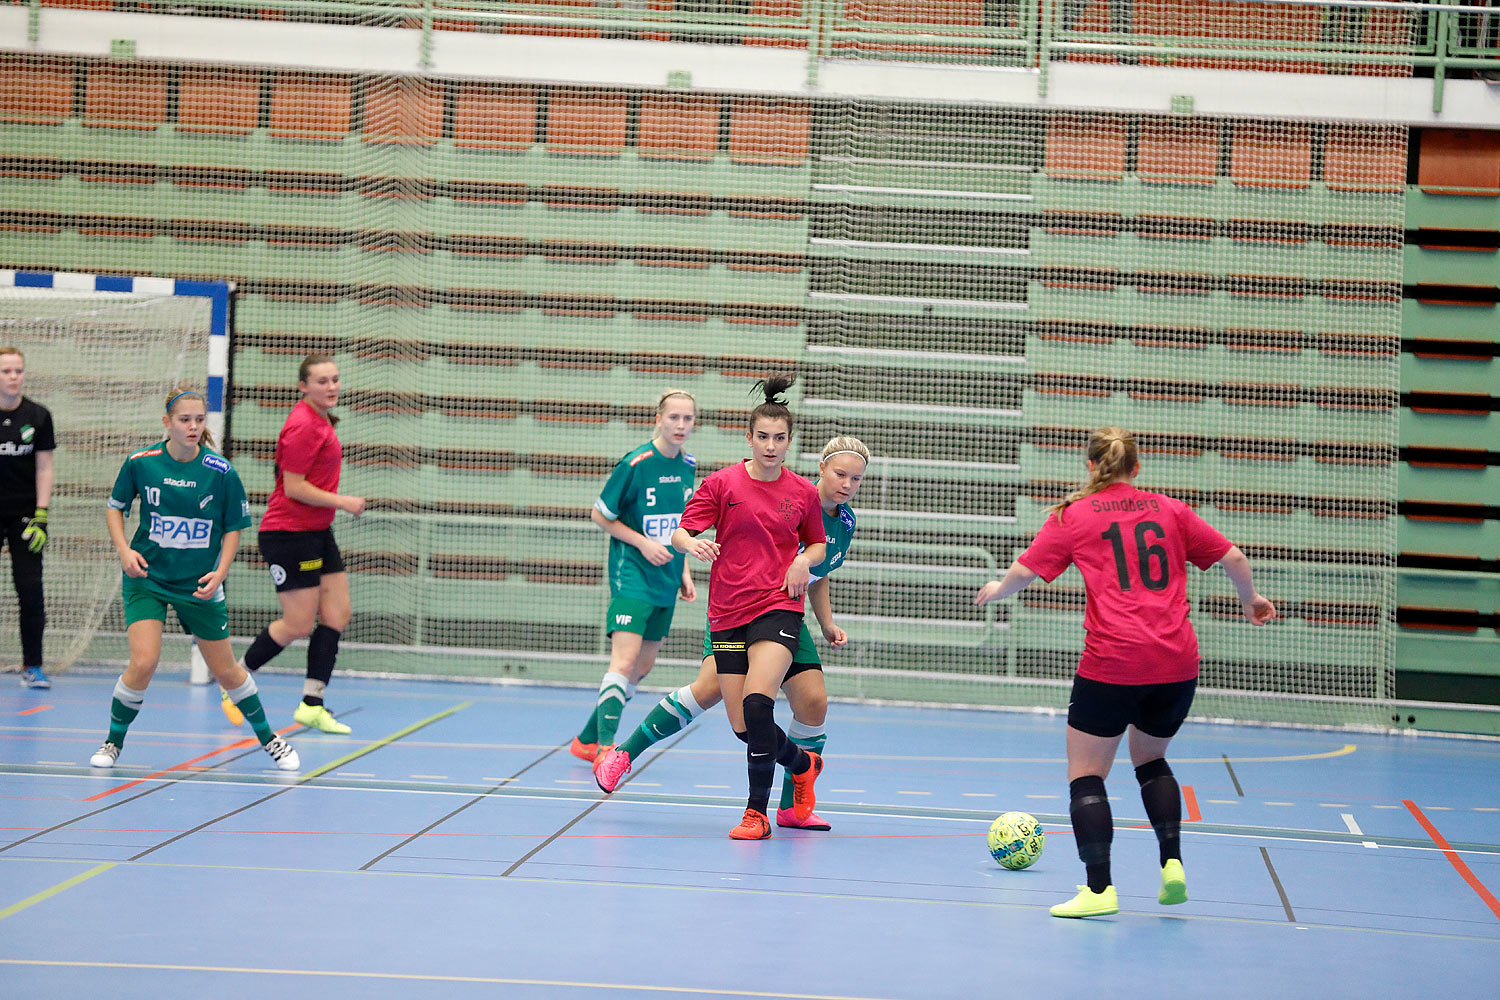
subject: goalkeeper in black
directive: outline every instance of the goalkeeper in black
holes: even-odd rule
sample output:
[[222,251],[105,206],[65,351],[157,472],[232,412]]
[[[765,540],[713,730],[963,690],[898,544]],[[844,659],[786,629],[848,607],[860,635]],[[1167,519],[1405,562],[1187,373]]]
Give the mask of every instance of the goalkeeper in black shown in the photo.
[[0,347],[0,541],[9,546],[13,580],[18,600],[22,655],[21,685],[36,689],[51,688],[43,669],[42,644],[46,618],[42,568],[48,528],[48,511],[53,485],[55,444],[52,417],[48,409],[23,395],[25,369],[24,356],[17,347]]

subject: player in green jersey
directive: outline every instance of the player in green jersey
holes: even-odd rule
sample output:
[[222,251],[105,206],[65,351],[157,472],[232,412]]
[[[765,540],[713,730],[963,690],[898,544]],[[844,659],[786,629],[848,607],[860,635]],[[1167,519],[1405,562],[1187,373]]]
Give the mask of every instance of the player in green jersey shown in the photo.
[[669,630],[678,597],[691,603],[697,595],[685,557],[668,546],[695,484],[696,460],[681,449],[695,426],[696,399],[685,390],[669,389],[659,396],[656,408],[656,433],[651,441],[628,452],[615,466],[591,512],[592,521],[609,535],[607,573],[611,597],[604,626],[611,641],[611,658],[594,707],[580,733],[571,740],[570,752],[592,763],[601,748],[612,746],[624,706],[651,668]]
[[[145,693],[158,665],[168,604],[195,638],[211,672],[251,724],[261,744],[281,771],[300,768],[297,752],[269,727],[253,678],[236,663],[230,644],[223,584],[238,547],[242,531],[251,523],[248,502],[238,475],[227,460],[212,449],[203,393],[181,386],[167,398],[163,420],[167,433],[163,442],[133,454],[124,462],[107,503],[106,523],[123,569],[122,591],[129,648],[129,665],[115,685],[107,739],[89,760],[93,767],[111,768],[118,759],[128,728],[140,711]],[[127,544],[123,522],[137,496],[141,500],[140,524]]]
[[[807,594],[825,640],[836,650],[848,643],[847,633],[834,622],[827,576],[844,563],[855,529],[855,518],[848,504],[861,485],[869,460],[869,449],[855,437],[841,436],[829,440],[821,454],[817,487],[823,511],[826,550],[824,560],[812,569]],[[605,792],[613,791],[639,755],[651,745],[679,730],[722,699],[713,652],[706,638],[703,665],[695,682],[663,697],[633,734],[616,748],[601,753],[594,767],[596,781]],[[805,621],[793,660],[782,686],[794,714],[787,737],[798,746],[821,754],[826,741],[827,695],[819,656]],[[777,819],[778,826],[825,830],[831,826],[815,814],[799,824],[791,807],[793,782],[785,779]]]

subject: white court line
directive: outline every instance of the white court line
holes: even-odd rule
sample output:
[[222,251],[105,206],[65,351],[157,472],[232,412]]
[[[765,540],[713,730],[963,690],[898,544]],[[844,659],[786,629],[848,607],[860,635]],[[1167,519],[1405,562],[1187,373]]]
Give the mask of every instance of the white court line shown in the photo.
[[696,784],[692,787],[703,789],[718,790],[726,790],[731,787],[727,785],[707,784]]
[[1267,806],[1290,807],[1294,806],[1295,803],[1287,801],[1267,801],[1262,803]]
[[[1356,821],[1353,815],[1348,813],[1342,813],[1341,816],[1350,833],[1359,836],[1363,836],[1363,832]],[[1362,841],[1362,846],[1371,849],[1378,849],[1378,846],[1374,841]]]
[[1024,796],[1029,799],[1058,799],[1062,796],[1055,794],[1028,794]]
[[1388,804],[1375,804],[1370,807],[1376,809],[1397,809],[1402,808],[1401,806]]
[[931,792],[918,790],[898,790],[897,795],[925,796],[931,795]]
[[375,773],[359,772],[351,772],[341,770],[333,773],[337,777],[346,777],[369,778],[375,777]]
[[996,797],[996,793],[986,793],[964,792],[960,794],[964,797],[983,797],[992,798]]
[[554,783],[573,785],[586,785],[593,784],[593,782],[580,779],[554,779]]
[[426,774],[412,774],[408,776],[413,779],[434,780],[448,780],[448,776],[444,775]]
[[70,761],[61,761],[39,760],[35,764],[42,765],[65,766],[74,766],[76,762]]
[[1226,800],[1206,799],[1203,801],[1209,804],[1226,805],[1236,805],[1238,804],[1237,800]]
[[866,790],[862,789],[848,788],[833,788],[828,790],[833,793],[846,794],[865,794]]

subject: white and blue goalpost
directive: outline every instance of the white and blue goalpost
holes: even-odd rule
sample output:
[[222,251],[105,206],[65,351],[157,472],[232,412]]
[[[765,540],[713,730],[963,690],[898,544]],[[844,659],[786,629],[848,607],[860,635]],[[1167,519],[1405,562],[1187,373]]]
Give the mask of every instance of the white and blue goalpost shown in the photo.
[[[234,286],[229,282],[50,271],[0,270],[0,343],[17,347],[26,357],[25,395],[51,410],[58,445],[44,580],[49,615],[43,659],[49,671],[64,670],[75,661],[112,663],[125,656],[118,596],[120,568],[103,522],[104,501],[127,454],[160,438],[163,400],[178,382],[204,387],[209,427],[219,448],[226,448],[234,308]],[[0,665],[12,664],[18,643],[15,605],[0,596]]]

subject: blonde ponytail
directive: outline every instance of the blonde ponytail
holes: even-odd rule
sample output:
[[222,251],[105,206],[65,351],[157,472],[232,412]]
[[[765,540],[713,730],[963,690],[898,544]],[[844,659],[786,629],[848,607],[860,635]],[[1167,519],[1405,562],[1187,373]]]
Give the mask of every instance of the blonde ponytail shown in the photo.
[[1094,465],[1087,483],[1067,496],[1064,500],[1049,509],[1049,514],[1055,514],[1061,520],[1062,512],[1072,503],[1103,490],[1116,483],[1126,481],[1134,474],[1139,464],[1138,449],[1135,440],[1129,431],[1119,427],[1110,426],[1097,429],[1090,436],[1087,448],[1087,457]]

